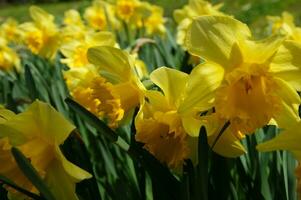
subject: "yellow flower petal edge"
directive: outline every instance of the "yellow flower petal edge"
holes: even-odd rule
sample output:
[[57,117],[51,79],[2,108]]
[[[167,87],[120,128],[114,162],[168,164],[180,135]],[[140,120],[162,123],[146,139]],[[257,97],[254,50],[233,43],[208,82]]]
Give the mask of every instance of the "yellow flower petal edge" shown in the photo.
[[100,47],[93,47],[88,49],[87,55],[89,62],[93,64],[97,67],[98,67],[101,72],[103,71],[103,75],[106,77],[107,75],[112,81],[113,82],[124,82],[129,80],[130,78],[131,71],[131,67],[133,64],[131,60],[129,60],[129,55],[127,54],[123,51],[119,49],[112,47],[106,46],[102,46]]
[[165,67],[160,67],[152,72],[150,76],[151,81],[155,84],[161,88],[166,98],[169,100],[170,104],[179,104],[182,96],[181,95],[186,87],[186,85],[188,78],[188,74],[185,73],[180,71]]
[[257,145],[257,150],[265,152],[267,151],[284,150],[288,150],[292,152],[297,158],[299,161],[301,158],[301,149],[300,145],[301,135],[301,122],[299,118],[298,121],[294,121],[294,122],[291,127],[287,128],[274,138],[266,142]]
[[232,49],[235,43],[242,39],[246,39],[250,37],[251,33],[247,25],[244,24],[239,21],[227,16],[202,16],[194,19],[187,33],[186,42],[186,46],[189,52],[194,55],[199,56],[205,59],[216,63],[226,68],[231,67],[232,63],[230,61]]

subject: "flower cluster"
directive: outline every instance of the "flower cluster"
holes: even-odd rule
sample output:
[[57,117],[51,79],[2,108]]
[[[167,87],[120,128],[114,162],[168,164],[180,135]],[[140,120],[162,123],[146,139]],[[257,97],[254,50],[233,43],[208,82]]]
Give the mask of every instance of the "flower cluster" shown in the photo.
[[[137,0],[117,0],[113,3],[99,0],[84,10],[83,18],[77,10],[66,10],[62,24],[55,23],[54,16],[35,6],[29,8],[32,21],[19,24],[14,19],[9,19],[0,26],[0,70],[9,71],[14,67],[20,72],[20,59],[17,46],[51,61],[57,58],[67,69],[62,72],[71,97],[114,130],[127,124],[132,119],[136,132],[134,137],[136,142],[142,143],[143,147],[162,163],[172,169],[180,169],[188,158],[195,164],[203,161],[197,160],[198,138],[201,127],[205,127],[209,145],[218,154],[225,157],[237,157],[247,152],[240,141],[259,129],[272,124],[281,130],[280,134],[274,138],[257,146],[258,151],[290,150],[301,163],[301,122],[298,109],[301,102],[299,94],[301,90],[301,29],[294,24],[293,16],[286,12],[279,17],[267,17],[271,27],[270,35],[260,40],[256,40],[248,26],[235,18],[221,11],[222,4],[214,5],[202,0],[191,0],[183,8],[174,11],[174,20],[178,24],[176,39],[182,51],[186,51],[195,60],[191,71],[186,73],[173,66],[155,66],[155,70],[148,72],[147,66],[139,55],[139,49],[135,52],[130,46],[124,49],[120,43],[120,32],[124,30],[128,34],[138,34],[137,39],[147,37],[162,36],[167,32],[162,8]],[[57,199],[77,199],[75,192],[75,183],[92,176],[90,174],[71,163],[65,158],[59,147],[75,128],[55,110],[46,103],[35,101],[26,111],[16,114],[6,109],[0,109],[0,161],[5,165],[0,167],[0,173],[5,175],[27,190],[37,192],[18,168],[10,152],[11,147],[18,147],[29,160],[56,196]],[[300,165],[297,170],[300,191]],[[15,196],[15,191],[10,192]]]

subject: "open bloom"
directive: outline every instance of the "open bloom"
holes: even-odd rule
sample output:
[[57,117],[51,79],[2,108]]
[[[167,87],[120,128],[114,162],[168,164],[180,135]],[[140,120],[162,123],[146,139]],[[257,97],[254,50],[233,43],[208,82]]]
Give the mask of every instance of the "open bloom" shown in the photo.
[[113,6],[106,2],[101,0],[94,0],[93,5],[89,7],[85,10],[84,17],[90,26],[96,30],[113,30],[119,27],[119,23],[115,16],[115,11],[113,7]]
[[68,200],[71,199],[78,199],[75,193],[75,184],[83,179],[90,178],[90,174],[76,166],[67,160],[62,153],[59,146],[63,143],[75,127],[66,120],[60,114],[47,104],[36,100],[24,113],[16,114],[4,109],[0,109],[0,160],[2,164],[0,168],[0,173],[9,178],[22,187],[34,192],[37,192],[31,184],[18,168],[10,152],[11,146],[17,147],[30,161],[33,166],[38,172],[54,195],[56,199]]
[[237,138],[242,138],[245,134],[254,132],[257,129],[269,123],[271,119],[280,120],[282,116],[287,110],[297,113],[297,109],[300,99],[296,91],[301,89],[300,69],[301,65],[300,52],[301,54],[301,45],[291,41],[284,41],[285,36],[274,35],[266,39],[259,41],[251,40],[251,33],[246,25],[230,17],[224,16],[204,16],[195,19],[188,32],[186,43],[189,52],[204,59],[205,63],[197,67],[201,71],[205,71],[211,68],[219,70],[222,75],[221,83],[220,87],[216,91],[214,104],[217,117],[231,124],[229,128]]
[[181,45],[184,45],[185,37],[186,37],[186,33],[193,20],[193,18],[204,15],[224,15],[219,9],[221,8],[222,4],[212,5],[207,1],[203,0],[189,0],[189,4],[180,9],[176,9],[173,14],[175,20],[178,24],[177,31],[177,43]]
[[20,60],[18,55],[13,49],[8,46],[7,42],[4,38],[0,38],[0,70],[2,70],[6,71],[11,69],[14,68],[18,70],[20,67]]
[[7,41],[12,42],[10,41],[17,42],[19,40],[20,32],[19,28],[18,27],[18,22],[14,19],[12,18],[8,18],[5,22],[1,24],[0,29],[0,35],[6,39]]
[[138,8],[139,8],[140,2],[139,0],[117,0],[116,5],[116,12],[118,17],[123,20],[128,22],[135,14],[136,13]]
[[30,15],[34,22],[27,22],[20,25],[20,29],[22,30],[22,38],[27,47],[33,52],[31,53],[37,54],[43,57],[49,58],[53,58],[59,46],[60,42],[59,32],[54,22],[54,17],[45,11],[40,8],[35,6],[30,6]]
[[139,105],[142,97],[144,88],[134,70],[133,61],[128,54],[119,49],[107,46],[102,46],[100,47],[94,47],[89,49],[88,54],[88,60],[97,68],[87,68],[71,70],[65,73],[66,80],[71,93],[75,100],[97,116],[108,121],[109,127],[116,128],[120,123],[135,107]]
[[[151,90],[146,92],[146,98],[135,120],[135,124],[137,133],[135,137],[137,141],[144,143],[144,147],[154,155],[157,159],[173,168],[181,167],[185,159],[190,158],[195,161],[196,152],[195,148],[196,144],[195,138],[198,136],[200,128],[202,124],[206,126],[205,119],[200,116],[202,112],[210,110],[212,106],[212,93],[220,83],[214,79],[216,71],[212,70],[208,70],[206,76],[199,76],[199,72],[195,70],[189,75],[179,71],[165,67],[161,67],[151,73],[150,78],[163,92]],[[216,146],[223,146],[225,152],[219,151],[220,147],[215,149],[218,153],[233,152],[241,155],[244,151],[237,139],[228,134],[224,134],[220,139],[221,142]],[[215,136],[213,131],[208,131],[209,138],[211,145]],[[210,130],[214,127],[205,127]]]
[[165,25],[164,27],[165,20],[163,14],[164,14],[164,10],[161,7],[157,6],[150,6],[150,10],[151,12],[150,16],[147,17],[144,22],[144,25],[146,29],[147,34],[152,35],[157,33],[160,34],[165,34],[166,30]]

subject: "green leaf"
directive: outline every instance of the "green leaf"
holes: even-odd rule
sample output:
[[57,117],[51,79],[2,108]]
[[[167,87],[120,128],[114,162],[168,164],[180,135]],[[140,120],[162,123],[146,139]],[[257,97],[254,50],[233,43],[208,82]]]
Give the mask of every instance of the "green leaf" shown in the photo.
[[38,98],[39,97],[37,89],[35,83],[34,79],[29,66],[28,64],[25,64],[25,78],[26,84],[28,88],[29,92],[29,97],[30,95],[31,100],[34,100]]
[[[148,172],[152,180],[153,186],[153,190],[158,192],[152,194],[156,197],[154,198],[172,199],[177,200],[175,199],[180,199],[180,189],[181,189],[179,181],[173,176],[168,168],[160,163],[154,156],[140,146],[140,145],[135,144],[135,143],[131,145],[129,151],[128,149],[128,154],[135,160],[139,162]],[[160,195],[160,197],[158,196],[156,195]]]
[[46,185],[38,173],[30,163],[28,159],[23,155],[21,151],[14,147],[12,147],[11,151],[20,169],[23,173],[31,182],[38,190],[43,196],[46,200],[55,200],[54,196],[53,195],[47,187]]
[[200,186],[199,194],[199,198],[203,200],[208,200],[208,151],[209,147],[208,146],[207,135],[206,130],[204,126],[202,126],[200,130],[199,138],[198,143],[198,156],[197,175],[197,179],[198,177],[197,184],[199,188]]

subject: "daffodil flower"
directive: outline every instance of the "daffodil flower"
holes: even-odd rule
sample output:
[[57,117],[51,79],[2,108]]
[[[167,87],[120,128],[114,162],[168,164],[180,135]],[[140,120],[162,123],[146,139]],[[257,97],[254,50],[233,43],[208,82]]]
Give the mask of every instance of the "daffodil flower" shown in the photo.
[[164,24],[166,20],[164,18],[163,13],[164,15],[164,11],[161,7],[157,6],[151,6],[150,9],[151,12],[150,16],[145,19],[144,25],[146,29],[146,31],[148,35],[152,35],[157,33],[163,35],[165,34],[166,30]]
[[87,54],[89,62],[93,64],[96,68],[87,68],[71,70],[66,73],[65,74],[68,86],[74,99],[97,116],[108,121],[109,126],[112,128],[117,128],[120,124],[131,112],[135,107],[139,105],[142,100],[144,87],[140,81],[136,72],[135,73],[134,61],[127,53],[119,49],[107,46],[102,46],[100,47],[94,47],[89,49]]
[[280,126],[284,126],[283,114],[287,112],[297,113],[297,108],[300,103],[300,98],[296,90],[300,91],[301,87],[300,71],[301,63],[300,55],[301,51],[301,45],[292,41],[284,41],[286,37],[281,35],[274,35],[261,41],[255,41],[251,39],[251,33],[248,27],[244,24],[230,17],[224,16],[203,16],[195,19],[188,31],[186,43],[189,52],[204,59],[205,63],[198,66],[197,67],[201,74],[209,69],[214,69],[221,74],[215,77],[222,83],[217,90],[215,96],[214,105],[217,117],[221,120],[227,121],[231,124],[229,128],[237,138],[242,138],[246,134],[253,133],[256,129],[268,124],[273,118]]
[[136,13],[138,8],[140,4],[140,1],[138,0],[117,0],[116,5],[116,12],[120,19],[121,19],[128,22],[135,14]]
[[74,9],[69,9],[71,10],[67,10],[64,14],[64,18],[63,21],[65,25],[69,25],[84,26],[84,25],[79,12],[78,11]]
[[[208,130],[209,143],[212,144],[216,136],[212,130],[222,128],[220,127],[209,127],[206,122],[207,118],[201,117],[201,113],[210,110],[213,104],[213,93],[220,83],[215,78],[219,73],[213,69],[208,69],[206,74],[200,75],[198,69],[192,71],[190,75],[177,70],[164,67],[161,67],[152,72],[150,76],[151,81],[160,88],[163,92],[151,90],[146,92],[146,98],[140,109],[135,121],[137,132],[135,137],[137,141],[144,143],[144,147],[154,155],[159,160],[172,168],[176,168],[181,167],[185,159],[191,158],[192,160],[196,160],[196,143],[200,128],[203,124]],[[233,155],[239,155],[245,152],[242,147],[235,137],[227,133],[220,138],[220,143],[217,144],[218,148],[213,149],[219,153]],[[222,145],[224,151],[219,151]]]
[[0,29],[0,35],[6,39],[7,41],[12,42],[17,42],[19,41],[20,31],[18,27],[18,23],[15,19],[11,18],[8,18],[5,22],[1,24]]
[[34,188],[28,181],[18,168],[10,152],[11,145],[12,146],[19,148],[22,152],[30,161],[33,166],[38,172],[54,195],[56,199],[66,200],[73,199],[78,199],[75,192],[75,184],[80,181],[92,177],[89,173],[85,171],[68,161],[64,156],[59,147],[66,139],[75,127],[71,124],[49,105],[36,100],[24,113],[16,114],[4,109],[0,109],[0,139],[0,160],[2,164],[0,169],[0,173],[14,181],[17,184],[31,191],[36,192]]
[[54,22],[54,17],[50,14],[40,8],[35,6],[30,6],[30,15],[34,22],[27,22],[20,25],[20,29],[22,30],[22,38],[27,47],[33,52],[31,53],[37,54],[43,57],[50,58],[54,58],[60,43],[59,31],[57,27]]
[[118,29],[120,25],[119,22],[115,16],[115,10],[113,6],[106,2],[101,0],[94,0],[92,6],[91,6],[87,8],[86,9],[84,13],[84,17],[88,23],[90,27],[94,28],[96,30],[103,30],[101,31],[108,30],[113,30]]
[[18,70],[20,69],[20,59],[18,55],[13,49],[8,46],[8,42],[3,38],[0,37],[0,70],[1,70],[5,71],[10,70],[14,68]]

